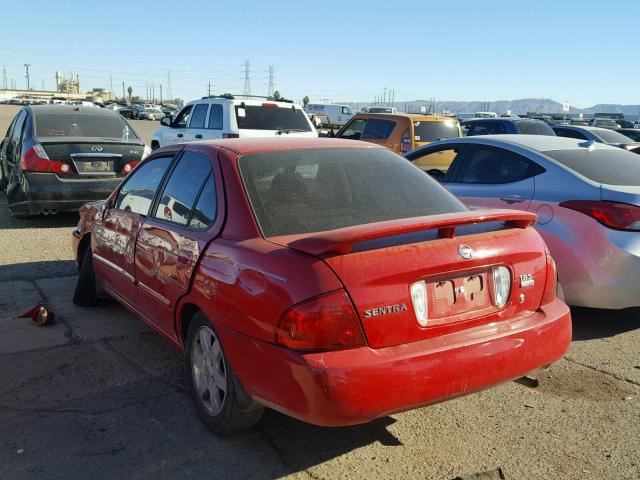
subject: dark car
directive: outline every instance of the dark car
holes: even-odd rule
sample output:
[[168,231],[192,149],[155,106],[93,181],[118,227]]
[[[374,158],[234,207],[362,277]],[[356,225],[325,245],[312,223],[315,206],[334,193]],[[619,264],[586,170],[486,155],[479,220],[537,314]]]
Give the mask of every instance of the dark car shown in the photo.
[[512,117],[510,118],[488,118],[467,120],[461,124],[464,136],[488,135],[503,134],[522,134],[545,135],[555,136],[555,133],[549,125],[543,121],[539,120],[524,118]]
[[632,128],[622,128],[615,130],[619,133],[628,137],[635,142],[640,142],[640,129]]
[[626,135],[612,129],[586,126],[566,125],[552,127],[555,132],[557,136],[578,139],[592,142],[608,144],[614,146],[638,153],[640,153],[640,143]]
[[25,107],[18,112],[0,145],[0,184],[5,187],[10,213],[15,216],[24,216],[40,214],[52,214],[61,211],[75,211],[87,202],[106,198],[120,182],[123,177],[135,167],[145,154],[145,145],[133,128],[122,116],[110,110],[92,107],[48,105]]

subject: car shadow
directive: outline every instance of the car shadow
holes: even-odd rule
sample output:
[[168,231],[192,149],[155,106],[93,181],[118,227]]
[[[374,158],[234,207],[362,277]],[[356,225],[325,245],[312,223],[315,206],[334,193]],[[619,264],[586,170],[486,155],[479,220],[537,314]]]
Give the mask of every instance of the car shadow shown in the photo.
[[640,328],[640,313],[636,310],[608,310],[577,307],[571,307],[573,330],[573,341],[580,341],[611,337],[623,333]]
[[50,228],[73,227],[77,225],[79,217],[77,212],[61,212],[54,215],[41,215],[18,218],[12,217],[7,206],[7,199],[4,192],[0,192],[0,230],[5,229],[19,229],[42,228]]
[[0,265],[0,281],[4,282],[25,280],[27,281],[46,278],[72,276],[77,274],[77,269],[74,260],[53,260],[47,261],[30,262],[4,265]]

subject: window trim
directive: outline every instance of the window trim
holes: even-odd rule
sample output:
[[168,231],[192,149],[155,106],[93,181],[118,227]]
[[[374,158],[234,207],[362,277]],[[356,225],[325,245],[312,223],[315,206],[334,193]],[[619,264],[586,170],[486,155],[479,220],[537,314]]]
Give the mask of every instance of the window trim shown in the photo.
[[[224,194],[221,194],[222,184],[220,176],[219,161],[216,153],[211,153],[198,149],[187,149],[185,148],[177,155],[158,188],[149,211],[150,213],[146,217],[147,221],[151,222],[155,222],[163,226],[168,226],[179,229],[185,232],[194,233],[202,233],[211,231],[215,227],[217,228],[216,235],[220,230],[224,216],[219,213],[224,206]],[[200,187],[189,214],[189,219],[186,226],[163,218],[156,217],[157,210],[159,203],[161,194],[164,190],[171,175],[186,152],[197,153],[205,156],[210,162],[210,173]],[[216,191],[216,217],[210,225],[203,229],[193,228],[189,226],[193,213],[209,175],[213,175],[213,178]]]
[[[180,116],[182,112],[188,108],[189,108],[190,113],[193,109],[194,105],[192,104],[188,104],[183,107],[175,118],[176,121],[172,122],[171,124],[171,128],[175,128],[180,129],[184,128],[184,129],[188,128],[188,124],[183,127],[179,126],[178,127],[177,120]],[[189,124],[191,121],[191,117],[189,117]]]
[[[202,130],[200,129],[205,129],[208,123],[209,108],[209,104],[205,103],[195,103],[192,108],[190,113],[189,122],[186,128],[193,129]],[[195,111],[199,106],[203,106],[206,108],[203,122],[203,126],[201,127],[192,126]]]

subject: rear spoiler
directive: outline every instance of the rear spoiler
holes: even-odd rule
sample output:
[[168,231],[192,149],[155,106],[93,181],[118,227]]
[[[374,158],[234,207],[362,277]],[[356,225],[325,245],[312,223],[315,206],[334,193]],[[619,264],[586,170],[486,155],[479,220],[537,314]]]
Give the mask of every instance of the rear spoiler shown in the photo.
[[466,225],[493,222],[505,222],[507,227],[524,229],[534,224],[537,220],[537,216],[532,213],[522,211],[501,209],[493,210],[476,210],[447,214],[407,218],[342,228],[329,231],[306,234],[280,236],[268,238],[272,241],[314,255],[337,254],[346,254],[351,253],[355,244],[362,242],[396,235],[405,234],[426,230],[438,229],[438,238],[454,238],[456,227]]

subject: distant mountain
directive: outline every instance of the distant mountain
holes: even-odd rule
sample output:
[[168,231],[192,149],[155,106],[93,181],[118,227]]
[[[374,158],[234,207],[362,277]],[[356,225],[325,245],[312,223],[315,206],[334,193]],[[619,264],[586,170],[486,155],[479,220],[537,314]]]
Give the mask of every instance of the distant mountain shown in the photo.
[[[479,111],[490,111],[503,114],[510,110],[513,115],[525,114],[529,112],[544,113],[562,113],[562,103],[549,99],[519,99],[515,100],[502,100],[490,102],[482,101],[442,101],[434,102],[427,100],[418,100],[403,102],[395,102],[394,106],[401,112],[420,112],[420,107],[425,107],[435,112],[471,113]],[[640,113],[640,105],[598,104],[585,109],[570,107],[570,114],[621,113],[632,119],[636,119]],[[372,104],[350,103],[350,107],[361,109]]]

